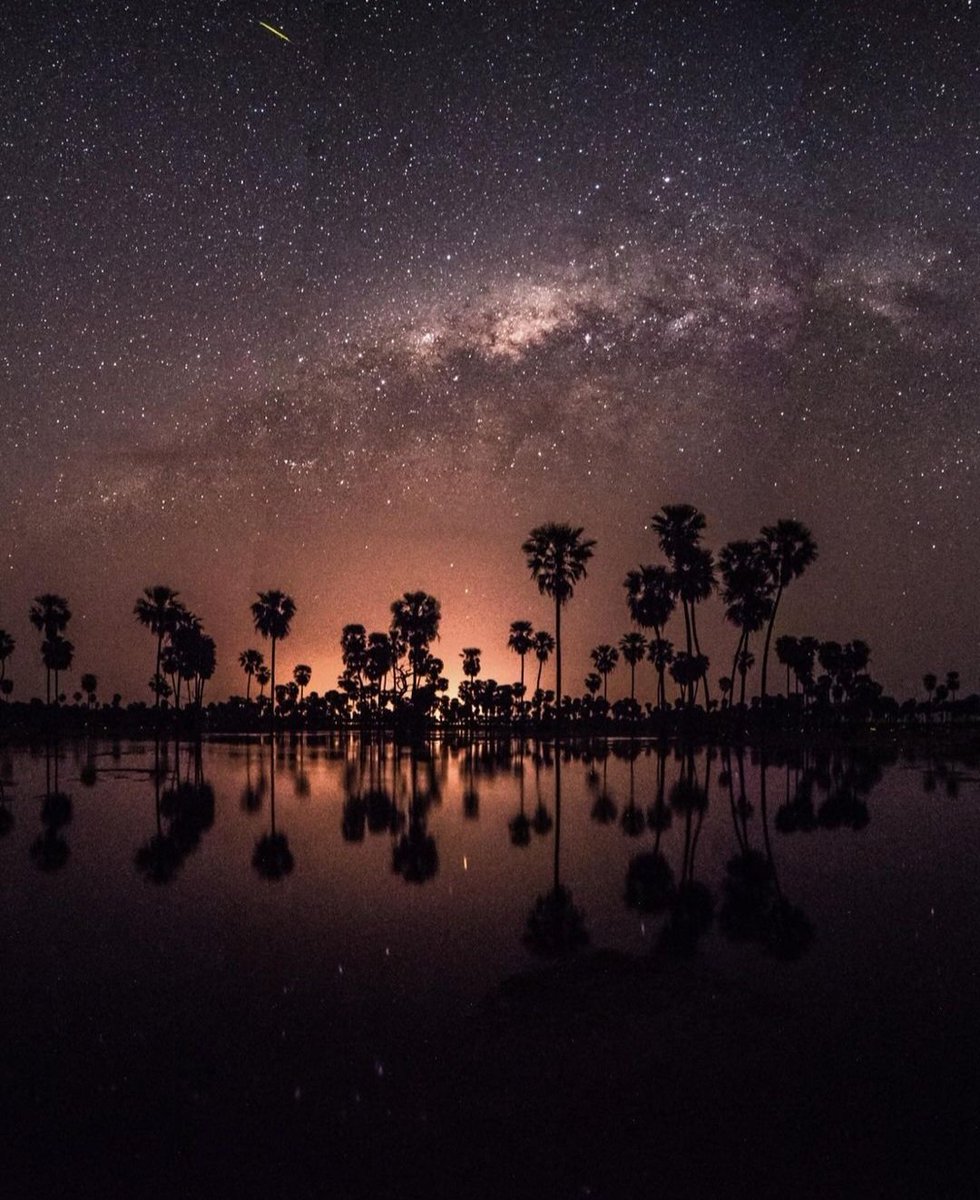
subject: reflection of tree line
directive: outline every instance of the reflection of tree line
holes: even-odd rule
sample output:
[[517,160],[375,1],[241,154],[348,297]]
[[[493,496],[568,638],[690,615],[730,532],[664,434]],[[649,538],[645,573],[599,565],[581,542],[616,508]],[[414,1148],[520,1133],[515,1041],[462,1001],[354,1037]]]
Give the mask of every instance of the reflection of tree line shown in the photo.
[[[354,737],[324,750],[299,739],[247,745],[242,808],[249,814],[267,810],[268,827],[255,841],[251,862],[259,876],[276,881],[292,873],[295,858],[276,811],[277,766],[286,763],[298,797],[310,792],[305,757],[323,753],[342,762],[344,790],[340,834],[350,844],[381,836],[389,838],[391,871],[411,883],[426,883],[438,874],[439,854],[429,815],[442,801],[451,762],[456,762],[464,817],[478,820],[480,784],[503,774],[516,784],[518,807],[506,821],[510,843],[520,850],[539,838],[553,837],[551,882],[529,913],[524,939],[534,952],[553,956],[587,943],[585,921],[561,875],[562,769],[573,762],[583,765],[595,825],[620,828],[632,841],[648,835],[652,840],[630,859],[625,881],[625,902],[631,909],[663,919],[656,944],[667,953],[691,954],[717,917],[720,932],[737,942],[754,942],[776,957],[792,958],[805,951],[814,933],[806,914],[785,895],[774,851],[775,834],[796,836],[838,829],[862,830],[869,822],[867,798],[880,779],[885,760],[879,751],[860,750],[710,748],[596,741],[575,745],[488,739],[448,739],[421,751]],[[200,743],[185,747],[156,743],[151,772],[155,828],[133,858],[138,872],[153,883],[171,883],[215,820],[215,795],[205,777]],[[72,819],[72,799],[61,787],[60,755],[55,745],[45,749],[45,787],[40,813],[42,829],[29,846],[31,858],[40,869],[57,870],[71,857],[66,834]],[[712,794],[728,808],[734,852],[714,893],[697,871],[698,849]],[[609,757],[625,760],[629,790],[620,808],[607,782]],[[13,775],[9,761],[0,764],[0,837],[14,826],[6,792]],[[924,778],[926,788],[942,783],[954,795],[958,775],[943,763],[929,761]],[[656,766],[646,795],[637,796],[636,761],[652,757]],[[97,782],[91,749],[78,777],[85,786]],[[677,858],[664,851],[664,839],[673,829]]]
[[168,744],[157,741],[154,747],[154,762],[151,772],[154,794],[155,831],[137,851],[134,859],[137,870],[149,881],[164,885],[174,879],[187,857],[197,849],[203,834],[213,825],[215,808],[214,791],[204,778],[200,743],[194,743],[184,755],[178,742],[174,745],[172,755]]

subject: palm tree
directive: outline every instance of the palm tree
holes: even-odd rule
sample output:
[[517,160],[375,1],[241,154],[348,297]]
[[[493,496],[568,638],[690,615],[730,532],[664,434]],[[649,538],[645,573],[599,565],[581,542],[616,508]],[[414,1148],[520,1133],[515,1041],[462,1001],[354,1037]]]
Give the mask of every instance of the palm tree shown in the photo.
[[293,674],[293,678],[300,690],[300,703],[302,703],[304,698],[305,688],[309,685],[312,675],[312,669],[309,665],[303,664],[298,664],[294,667]]
[[271,672],[268,667],[264,664],[256,669],[255,674],[256,680],[260,688],[260,699],[264,694],[264,689],[269,685],[271,678]]
[[563,523],[548,523],[534,528],[522,546],[532,578],[537,582],[540,592],[553,598],[555,603],[556,700],[559,719],[561,714],[562,690],[561,609],[573,597],[575,584],[587,575],[586,565],[593,554],[594,539],[582,539],[583,528]]
[[247,677],[247,688],[246,701],[250,703],[250,688],[252,679],[264,664],[264,656],[261,651],[254,649],[245,649],[239,655],[239,663]]
[[[676,607],[670,572],[663,566],[642,565],[637,569],[629,571],[623,581],[627,594],[627,605],[632,621],[646,629],[653,629],[654,637],[650,642],[650,661],[655,661],[653,650],[655,643],[663,642],[663,629]],[[666,702],[664,680],[665,661],[658,669],[658,704],[663,708]]]
[[608,700],[607,689],[608,674],[617,666],[619,659],[619,652],[614,646],[607,644],[601,644],[593,649],[590,656],[595,666],[596,670],[602,678],[603,699]]
[[[258,594],[258,599],[250,606],[256,631],[264,638],[271,640],[271,670],[270,674],[273,696],[275,695],[276,657],[277,642],[287,637],[290,631],[290,625],[296,611],[295,601],[287,594],[278,590],[272,590]],[[274,723],[275,704],[272,705],[272,719]]]
[[673,644],[668,640],[661,637],[656,637],[649,642],[648,655],[649,660],[653,663],[658,675],[658,706],[662,709],[666,708],[665,672],[673,662],[675,656]]
[[[696,605],[710,596],[715,586],[713,559],[711,553],[700,545],[701,536],[706,524],[705,515],[691,504],[664,505],[651,519],[651,523],[658,536],[659,544],[670,566],[672,591],[682,601],[688,656],[702,657],[696,626]],[[708,699],[707,677],[705,673],[705,698]]]
[[959,672],[955,670],[951,670],[947,672],[945,684],[955,704],[956,699],[956,695],[961,685]]
[[635,666],[644,659],[648,646],[647,641],[643,634],[635,632],[629,632],[622,636],[619,643],[619,648],[624,659],[630,667],[631,688],[630,693],[630,700],[635,702]]
[[91,673],[86,673],[81,676],[80,683],[81,690],[85,693],[89,707],[94,707],[98,683],[96,675]]
[[58,676],[62,672],[69,670],[72,664],[74,653],[74,645],[69,641],[56,635],[42,643],[42,660],[49,674],[54,673],[54,685],[55,703],[59,702]]
[[786,696],[788,701],[790,694],[790,669],[798,659],[800,651],[799,639],[792,635],[785,634],[778,637],[775,642],[775,647],[777,659],[786,669]]
[[534,650],[538,665],[535,693],[540,693],[542,669],[555,649],[555,639],[548,631],[540,630],[534,633]]
[[473,680],[480,674],[481,666],[481,649],[476,647],[463,648],[460,656],[463,660],[462,667],[463,672],[469,680]]
[[591,672],[585,676],[584,685],[590,696],[595,696],[603,684],[602,676],[596,672]]
[[412,671],[412,697],[416,695],[419,679],[425,675],[430,643],[437,639],[441,615],[440,602],[433,596],[423,591],[405,593],[391,605],[392,619],[392,634],[408,647],[409,661]]
[[[725,544],[719,554],[719,565],[722,581],[722,598],[726,608],[726,619],[740,630],[736,645],[731,675],[733,680],[742,654],[748,651],[750,634],[760,631],[768,617],[772,603],[769,571],[765,557],[758,542],[735,541]],[[740,704],[745,705],[743,672]]]
[[55,642],[66,628],[71,616],[67,601],[59,595],[47,593],[36,597],[29,613],[29,620],[36,629],[43,634],[42,659],[47,670],[46,685],[46,700],[49,705],[51,701],[51,668],[47,663],[43,644]]
[[15,639],[5,630],[0,629],[0,682],[2,682],[5,678],[7,660],[10,658],[16,646]]
[[525,672],[525,657],[535,646],[532,622],[524,620],[516,620],[511,623],[507,646],[520,657],[521,667],[520,682],[522,699],[524,694]]
[[798,578],[817,557],[817,545],[809,529],[800,522],[793,519],[781,519],[773,526],[763,527],[759,541],[769,572],[771,590],[774,594],[765,637],[761,673],[761,699],[765,703],[766,693],[768,658],[773,630],[779,605],[784,589],[794,578]]
[[[183,607],[178,598],[178,592],[164,585],[157,585],[144,588],[144,594],[135,603],[134,614],[139,622],[149,629],[157,638],[155,676],[160,677],[164,638],[173,633]],[[159,708],[161,696],[160,689],[156,689],[155,707]]]

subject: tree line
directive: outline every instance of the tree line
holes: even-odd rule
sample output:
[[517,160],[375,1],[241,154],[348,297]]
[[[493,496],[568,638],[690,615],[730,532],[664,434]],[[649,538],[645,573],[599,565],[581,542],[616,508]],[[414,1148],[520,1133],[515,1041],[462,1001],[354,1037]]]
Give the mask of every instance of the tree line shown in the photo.
[[[553,633],[521,618],[510,622],[506,645],[520,660],[519,681],[503,684],[480,678],[482,649],[471,645],[460,652],[463,680],[454,699],[449,697],[444,660],[434,653],[442,616],[439,600],[425,591],[405,592],[391,604],[389,628],[370,631],[362,623],[346,623],[340,635],[342,670],[335,688],[306,695],[313,669],[296,663],[285,682],[277,680],[277,649],[289,635],[298,609],[293,598],[278,588],[258,593],[250,608],[254,630],[269,646],[269,664],[263,650],[249,646],[237,655],[246,683],[244,705],[273,719],[299,716],[327,722],[354,718],[381,724],[396,717],[424,723],[436,715],[445,721],[597,719],[611,715],[635,720],[671,709],[685,711],[745,710],[747,682],[761,644],[759,688],[752,705],[766,708],[772,651],[786,672],[785,696],[803,711],[812,706],[872,707],[883,691],[869,674],[870,646],[860,638],[843,643],[774,633],[784,592],[818,559],[818,546],[808,526],[788,517],[763,527],[756,538],[730,541],[715,554],[704,542],[706,516],[692,504],[667,504],[649,522],[664,561],[629,568],[623,580],[625,607],[634,629],[593,648],[581,696],[566,694],[563,673],[562,618],[594,555],[596,544],[580,527],[554,521],[535,527],[520,547],[533,582],[554,603]],[[217,645],[174,588],[161,584],[146,587],[133,606],[134,617],[155,639],[154,669],[148,684],[155,710],[202,710],[206,686],[217,666]],[[48,706],[62,702],[58,678],[73,665],[74,647],[65,634],[72,614],[65,598],[47,592],[35,598],[28,619],[39,632]],[[713,696],[709,659],[702,649],[698,629],[700,607],[717,593],[734,636],[729,671],[716,676],[717,697]],[[930,704],[956,698],[960,676],[952,670],[943,685],[932,673],[923,677]],[[636,699],[636,667],[649,660],[656,674],[655,701],[641,708]],[[623,661],[630,670],[629,699],[608,705],[608,677]],[[15,648],[14,638],[0,629],[0,695],[12,692],[5,667]],[[95,703],[97,677],[86,673],[80,682],[90,705]],[[554,658],[554,689],[542,689],[542,669]],[[527,658],[537,665],[534,690],[527,687]],[[677,699],[668,704],[666,676],[676,685]]]

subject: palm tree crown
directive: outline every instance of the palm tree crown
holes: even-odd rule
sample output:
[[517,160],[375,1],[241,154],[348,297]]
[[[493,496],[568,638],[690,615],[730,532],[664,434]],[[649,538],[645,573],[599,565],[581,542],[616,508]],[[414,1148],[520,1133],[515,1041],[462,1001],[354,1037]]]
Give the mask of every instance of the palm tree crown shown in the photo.
[[566,523],[548,523],[534,528],[522,546],[532,578],[537,582],[540,592],[553,598],[555,602],[556,700],[560,711],[562,692],[561,609],[572,598],[575,584],[587,575],[586,565],[593,555],[594,539],[583,539],[583,527],[574,527]]

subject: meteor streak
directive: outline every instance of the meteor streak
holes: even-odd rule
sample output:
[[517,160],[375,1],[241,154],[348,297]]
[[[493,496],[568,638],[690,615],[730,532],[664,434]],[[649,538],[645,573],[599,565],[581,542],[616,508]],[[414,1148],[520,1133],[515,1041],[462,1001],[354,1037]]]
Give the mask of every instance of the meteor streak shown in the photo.
[[290,40],[281,30],[259,19],[258,24],[265,29],[277,37],[289,44]]

